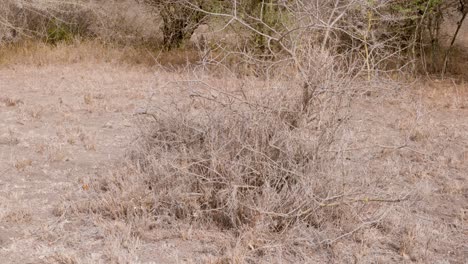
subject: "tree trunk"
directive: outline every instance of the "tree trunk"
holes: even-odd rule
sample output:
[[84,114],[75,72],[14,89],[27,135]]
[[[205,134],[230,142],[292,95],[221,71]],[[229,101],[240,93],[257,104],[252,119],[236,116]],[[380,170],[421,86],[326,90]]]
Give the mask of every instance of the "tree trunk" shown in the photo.
[[444,59],[443,67],[442,72],[442,79],[444,78],[447,68],[448,62],[448,58],[451,51],[453,47],[459,32],[462,26],[464,21],[468,14],[468,9],[466,5],[465,6],[466,3],[461,0],[460,3],[461,5],[460,10],[462,13],[462,17],[458,23],[457,28],[453,36],[449,47],[446,52]]
[[169,50],[180,47],[186,39],[190,38],[193,33],[205,16],[204,14],[193,9],[194,8],[187,7],[180,3],[169,3],[161,6],[160,14],[163,20],[163,24],[162,28],[163,34],[163,45],[164,49]]

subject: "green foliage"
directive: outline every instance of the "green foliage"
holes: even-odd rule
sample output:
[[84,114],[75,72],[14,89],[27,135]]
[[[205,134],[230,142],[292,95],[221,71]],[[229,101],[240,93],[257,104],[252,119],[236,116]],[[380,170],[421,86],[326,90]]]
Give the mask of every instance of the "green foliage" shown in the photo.
[[394,5],[393,4],[393,9],[402,15],[409,19],[414,20],[420,19],[423,16],[430,14],[434,14],[444,1],[441,0],[405,0],[407,1],[402,1]]
[[443,5],[446,4],[443,0],[403,0],[391,5],[390,6],[390,10],[380,10],[382,14],[389,13],[398,18],[383,28],[388,32],[396,36],[402,41],[401,43],[407,46],[416,45],[420,40],[428,34],[432,40],[436,37],[442,19]]
[[62,22],[55,19],[52,19],[47,25],[46,33],[46,37],[45,41],[50,44],[55,45],[60,42],[71,42],[75,34],[74,33],[70,26],[69,26],[65,23]]
[[446,14],[448,5],[454,1],[442,0],[399,0],[385,8],[378,10],[380,14],[388,14],[396,18],[390,21],[386,20],[376,23],[375,28],[381,32],[384,32],[383,36],[392,36],[392,45],[398,49],[406,51],[404,55],[416,62],[420,62],[421,65],[411,64],[414,70],[420,66],[427,72],[436,72],[439,64],[438,59],[440,56],[439,40],[440,36],[440,27],[443,18],[443,14]]
[[264,35],[272,36],[274,31],[281,32],[289,19],[282,11],[279,0],[252,0],[238,1],[234,7],[232,2],[228,1],[199,0],[187,2],[178,0],[145,0],[147,4],[155,8],[163,20],[162,29],[164,37],[163,44],[164,48],[168,50],[180,47],[185,39],[189,39],[198,25],[202,22],[207,15],[205,12],[217,13],[232,14],[235,8],[237,17],[241,18],[247,24],[255,30],[251,32],[252,36],[252,45],[253,49],[263,51],[273,48]]
[[[283,2],[279,0],[246,0],[237,2],[236,11],[237,12],[236,16],[242,19],[243,23],[247,24],[254,30],[249,30],[251,37],[250,48],[255,52],[259,52],[265,55],[272,51],[276,51],[280,50],[278,43],[269,42],[268,36],[279,38],[282,33],[286,31],[286,27],[291,24],[291,13],[285,9],[285,6]],[[224,12],[229,14],[233,13],[234,6],[225,6]]]
[[[259,18],[262,22],[253,22],[252,25],[258,32],[268,35],[273,35],[273,30],[280,30],[282,23],[282,19],[280,10],[273,0],[265,1],[258,1],[252,0],[251,3],[250,10],[246,10],[246,14]],[[254,48],[262,51],[266,51],[268,44],[266,38],[260,34],[254,34],[253,39],[254,44]]]

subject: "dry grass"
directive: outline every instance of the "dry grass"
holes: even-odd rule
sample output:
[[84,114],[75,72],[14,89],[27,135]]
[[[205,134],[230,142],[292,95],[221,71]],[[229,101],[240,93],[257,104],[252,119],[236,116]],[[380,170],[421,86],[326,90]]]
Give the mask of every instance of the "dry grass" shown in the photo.
[[[421,87],[413,88],[383,81],[362,85],[337,75],[330,75],[329,88],[319,92],[309,111],[303,111],[301,95],[293,81],[262,80],[255,78],[218,78],[202,72],[179,74],[158,71],[154,75],[145,70],[119,66],[115,64],[94,64],[90,62],[66,66],[15,66],[2,69],[2,79],[6,86],[4,97],[25,101],[14,106],[1,105],[2,122],[0,137],[2,152],[1,174],[5,183],[1,218],[8,232],[1,231],[0,236],[16,238],[5,244],[8,259],[15,259],[21,249],[29,259],[45,255],[44,262],[94,263],[99,261],[119,263],[160,261],[166,263],[176,263],[184,259],[196,263],[294,262],[321,263],[328,261],[337,263],[410,262],[448,261],[463,264],[466,238],[466,174],[467,162],[466,85],[447,82],[417,82]],[[115,144],[131,144],[123,166]],[[121,139],[137,128],[136,141]],[[44,109],[40,118],[34,118],[29,112]],[[343,86],[331,86],[336,79],[342,79]],[[18,162],[32,160],[31,164],[22,168]],[[131,116],[143,112],[147,103],[149,107],[146,115]],[[145,97],[149,90],[154,94],[151,98]],[[139,119],[134,125],[129,120]]]
[[[346,89],[339,87],[319,95],[310,110],[303,112],[301,95],[295,92],[291,82],[225,79],[216,79],[208,75],[198,75],[198,79],[192,76],[186,76],[187,81],[175,82],[156,90],[154,96],[163,102],[152,105],[141,119],[141,131],[136,146],[129,151],[129,164],[90,183],[90,199],[73,205],[75,213],[101,217],[107,221],[123,221],[131,226],[132,235],[149,242],[154,240],[151,234],[166,228],[173,231],[180,240],[204,241],[199,237],[193,237],[190,230],[203,230],[214,235],[221,245],[218,252],[205,263],[286,262],[321,262],[327,259],[343,263],[355,260],[369,263],[373,258],[371,253],[382,249],[395,259],[403,260],[425,261],[431,256],[445,257],[435,252],[455,241],[463,241],[463,236],[457,236],[431,246],[433,237],[425,234],[434,228],[447,235],[446,230],[420,222],[417,217],[426,209],[414,205],[422,200],[429,201],[424,184],[425,180],[411,177],[411,171],[424,174],[439,165],[431,164],[431,169],[420,167],[424,162],[419,149],[437,152],[437,146],[428,145],[428,140],[434,136],[420,117],[425,108],[395,94],[395,87],[383,92],[369,86],[357,105],[346,107],[347,103],[341,97],[359,96],[364,86],[346,82]],[[392,107],[392,98],[398,98],[405,106]],[[373,112],[367,121],[365,114],[369,111]],[[379,255],[381,261],[389,261],[387,257]],[[454,259],[459,258],[461,251],[457,250]],[[394,120],[399,114],[401,118],[399,123]],[[449,197],[452,190],[442,197]],[[438,216],[430,215],[437,222]]]
[[106,42],[125,44],[154,44],[160,42],[160,27],[159,22],[144,6],[133,1],[118,1],[108,0],[97,3],[83,0],[75,1],[48,1],[36,0],[30,1],[6,0],[0,3],[0,45],[30,39],[41,39],[52,44],[63,41],[69,42],[75,38],[91,38]]
[[0,97],[0,102],[3,102],[5,106],[9,107],[13,107],[23,103],[22,100],[8,97]]
[[[150,49],[143,46],[139,47],[125,46],[106,44],[100,41],[95,40],[89,41],[77,41],[73,43],[60,43],[56,45],[50,45],[42,42],[32,41],[7,45],[0,50],[0,66],[17,65],[34,65],[38,66],[45,65],[55,65],[59,64],[64,65],[79,63],[84,62],[91,63],[104,62],[109,63],[124,64],[136,66],[163,66],[169,69],[174,69],[187,66],[196,62],[199,58],[198,50],[192,49],[176,50],[163,52],[158,50]],[[9,99],[7,98],[1,100],[6,104],[22,103],[19,101],[4,101]]]
[[[449,259],[455,263],[462,263],[464,234],[461,228],[466,220],[463,204],[465,192],[463,170],[468,164],[463,160],[464,148],[453,146],[437,139],[446,124],[430,126],[431,120],[442,118],[428,113],[433,101],[413,101],[429,91],[424,87],[413,94],[392,88],[385,92],[369,87],[369,91],[346,111],[336,114],[352,113],[351,118],[335,127],[317,127],[312,112],[302,113],[297,108],[299,98],[287,89],[287,83],[270,84],[253,80],[221,80],[205,77],[198,81],[181,82],[157,90],[154,96],[163,101],[141,118],[141,131],[136,145],[130,149],[128,163],[90,183],[89,199],[72,205],[76,215],[93,215],[105,222],[122,221],[128,223],[132,236],[142,239],[143,245],[168,238],[160,235],[163,228],[178,239],[201,243],[209,233],[217,244],[215,253],[202,263],[262,263],[297,262],[320,263],[327,260],[342,263],[383,261],[413,261],[423,263],[431,259]],[[454,224],[453,229],[442,222],[445,216]],[[448,206],[445,213],[433,207]],[[461,132],[465,122],[452,130]],[[467,134],[457,134],[466,141]],[[436,159],[443,148],[446,153]],[[447,139],[456,135],[441,136]],[[445,180],[437,179],[442,174]]]
[[199,53],[192,45],[188,44],[182,49],[164,52],[160,50],[161,36],[161,21],[148,9],[146,5],[129,0],[121,1],[108,0],[97,3],[82,1],[69,2],[65,1],[32,1],[28,2],[13,0],[8,0],[0,3],[0,65],[23,64],[43,65],[58,64],[73,64],[81,61],[96,62],[110,62],[137,65],[152,66],[156,65],[171,68],[177,68],[195,62],[199,59]]
[[[147,18],[137,18],[126,1],[111,8],[127,8],[123,15],[128,19],[117,31],[119,17],[113,16],[94,40],[74,40],[51,45],[36,41],[11,43],[0,48],[0,61],[8,93],[0,98],[2,121],[0,141],[5,167],[0,174],[15,192],[5,194],[8,206],[0,205],[1,221],[15,232],[26,226],[27,232],[13,242],[4,242],[0,231],[0,243],[15,257],[15,246],[29,249],[30,258],[40,257],[44,263],[137,263],[145,261],[211,263],[343,263],[438,262],[463,263],[466,258],[467,195],[468,141],[466,114],[468,90],[463,82],[416,82],[416,87],[377,78],[366,83],[352,77],[352,69],[339,68],[335,58],[320,52],[312,45],[305,51],[302,76],[310,87],[307,95],[293,67],[281,68],[264,79],[247,77],[262,74],[257,64],[241,73],[237,68],[228,76],[222,72],[205,72],[211,67],[181,67],[170,73],[160,69],[187,65],[200,59],[200,52],[190,49],[160,52],[147,43],[156,33],[143,30],[131,35],[133,26],[144,24]],[[118,137],[134,124],[138,129],[123,158],[116,156],[125,141]],[[153,76],[135,65],[160,66]],[[23,130],[39,133],[31,138],[17,131]],[[34,76],[24,82],[17,81],[25,76]],[[41,247],[30,248],[37,242]]]
[[[150,113],[150,118],[154,118],[154,124],[146,129],[139,149],[129,155],[138,168],[148,177],[147,187],[156,193],[157,202],[153,209],[157,215],[167,215],[174,218],[210,223],[226,229],[258,228],[260,233],[282,233],[290,231],[290,226],[301,225],[320,226],[329,220],[319,212],[311,213],[321,208],[325,208],[337,193],[332,192],[337,186],[323,186],[322,177],[333,179],[337,176],[328,175],[327,163],[333,163],[335,156],[327,153],[335,139],[334,135],[346,117],[339,98],[344,95],[341,86],[324,94],[321,103],[318,98],[312,111],[302,111],[300,94],[294,93],[294,88],[290,86],[266,88],[262,93],[250,92],[254,87],[232,87],[230,92],[213,88],[213,83],[207,87],[199,86],[195,82],[189,91],[175,91],[180,97],[155,113]],[[327,195],[324,189],[331,190]],[[263,93],[269,94],[264,98]]]

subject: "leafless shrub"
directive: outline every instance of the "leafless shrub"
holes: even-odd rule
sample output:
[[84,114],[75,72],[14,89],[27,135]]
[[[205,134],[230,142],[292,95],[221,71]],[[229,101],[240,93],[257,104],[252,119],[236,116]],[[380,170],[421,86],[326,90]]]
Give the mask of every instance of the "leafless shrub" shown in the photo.
[[28,2],[8,0],[0,3],[0,19],[2,27],[3,36],[2,41],[14,41],[26,37],[36,37],[43,38],[47,41],[65,40],[76,35],[85,36],[91,34],[90,27],[95,15],[92,9],[82,3],[76,2],[50,2],[36,1]]
[[[167,97],[168,101],[160,105],[150,105],[142,114],[141,132],[133,150],[129,152],[131,174],[116,173],[94,184],[99,196],[80,208],[114,220],[124,219],[128,222],[152,216],[160,223],[190,223],[205,227],[213,226],[231,233],[237,242],[232,251],[241,252],[248,258],[264,254],[272,255],[275,248],[280,248],[284,255],[306,258],[305,249],[332,245],[380,222],[388,211],[386,204],[400,202],[402,197],[386,194],[377,181],[362,181],[353,177],[346,177],[348,172],[342,161],[346,158],[340,138],[347,123],[351,98],[369,83],[360,77],[363,71],[373,78],[377,68],[370,68],[369,57],[356,56],[364,47],[343,51],[336,47],[333,21],[341,19],[340,14],[348,11],[330,7],[330,22],[323,24],[306,24],[322,20],[313,16],[313,11],[300,15],[299,8],[281,10],[291,13],[297,27],[283,33],[273,29],[261,31],[271,26],[258,19],[255,26],[235,14],[228,14],[228,24],[236,21],[254,34],[262,36],[264,45],[263,52],[230,49],[220,44],[219,49],[225,48],[225,53],[206,50],[203,59],[187,79],[170,83],[170,94],[155,93],[154,97]],[[232,69],[225,64],[226,56],[235,56],[240,63],[251,63],[262,80],[250,81],[246,78],[223,80],[217,80],[204,71],[213,67]],[[329,30],[329,37],[317,39],[316,31]],[[196,10],[211,16],[221,15],[201,9]],[[302,15],[311,21],[301,20]]]
[[15,42],[28,38],[38,38],[54,44],[61,41],[68,41],[77,38],[96,38],[102,41],[123,44],[139,45],[153,42],[158,43],[159,39],[159,30],[157,24],[157,20],[147,13],[145,8],[140,4],[130,1],[115,1],[111,0],[94,3],[87,1],[31,1],[8,0],[0,2],[0,44]]
[[[141,116],[142,132],[133,149],[129,153],[131,172],[116,173],[93,184],[99,196],[78,208],[113,220],[123,219],[131,223],[141,219],[155,218],[156,223],[190,223],[205,227],[213,226],[234,234],[233,239],[239,240],[228,259],[241,261],[264,254],[271,256],[276,254],[274,248],[280,248],[285,256],[307,258],[301,250],[332,244],[380,221],[385,215],[385,201],[394,202],[394,198],[372,191],[375,186],[364,189],[358,179],[342,177],[346,173],[340,164],[342,156],[338,139],[347,120],[348,103],[358,84],[350,79],[347,72],[337,71],[332,56],[318,52],[310,55],[319,79],[324,86],[318,86],[306,102],[299,81],[274,80],[265,86],[265,82],[242,80],[221,81],[202,75],[194,76],[190,79],[169,84],[172,92],[166,95],[157,93],[155,97],[166,96],[173,99],[165,104],[150,107]],[[229,82],[229,87],[220,87]]]
[[92,24],[91,29],[97,39],[101,40],[106,43],[116,43],[128,46],[155,46],[160,45],[163,39],[160,28],[161,23],[159,18],[154,16],[145,6],[134,1],[120,1],[111,0],[98,3],[89,6],[98,14]]
[[[366,72],[369,80],[377,74],[384,75],[392,72],[407,73],[422,70],[426,73],[435,73],[443,70],[437,65],[442,65],[444,50],[440,44],[442,36],[440,26],[446,16],[460,16],[458,29],[462,26],[466,11],[464,1],[362,1],[358,0],[340,1],[236,1],[227,2],[222,8],[206,5],[197,5],[185,0],[178,0],[179,5],[189,6],[193,9],[206,15],[221,24],[217,32],[237,31],[240,48],[239,54],[254,51],[256,61],[297,58],[302,45],[312,45],[317,49],[343,55],[342,59],[348,63],[358,64]],[[216,51],[232,51],[232,45],[212,49]],[[450,37],[453,41],[457,36],[456,32]],[[296,60],[293,67],[301,67]],[[245,32],[251,41],[245,41]],[[211,44],[216,47],[220,43]]]

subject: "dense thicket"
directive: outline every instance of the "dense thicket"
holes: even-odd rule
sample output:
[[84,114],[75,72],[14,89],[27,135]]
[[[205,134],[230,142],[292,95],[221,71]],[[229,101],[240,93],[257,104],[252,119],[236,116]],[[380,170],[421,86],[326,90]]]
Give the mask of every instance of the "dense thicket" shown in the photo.
[[[437,72],[443,70],[441,60],[447,61],[448,50],[441,49],[444,37],[441,31],[441,25],[445,18],[456,17],[460,29],[468,11],[466,0],[406,0],[382,1],[364,0],[292,1],[270,0],[217,1],[201,0],[197,1],[175,0],[146,0],[149,4],[156,7],[163,20],[164,47],[168,49],[178,47],[193,34],[195,28],[209,19],[215,19],[224,26],[239,27],[250,36],[247,48],[261,54],[263,58],[278,57],[280,53],[289,53],[296,48],[303,35],[315,35],[313,44],[324,49],[329,49],[342,53],[351,54],[350,60],[354,60],[358,57],[363,57],[368,70],[377,69],[399,68],[407,66],[403,63],[410,61],[413,70],[420,65],[427,72]],[[451,45],[455,40],[458,34],[450,32]],[[418,66],[413,63],[420,62]]]
[[[396,69],[405,71],[419,69],[429,73],[445,71],[454,42],[468,12],[468,0],[397,0],[387,1],[365,0],[328,0],[324,1],[282,0],[143,0],[139,2],[105,1],[101,3],[79,2],[55,2],[7,0],[0,3],[0,43],[6,43],[26,38],[40,38],[52,44],[63,41],[71,41],[77,38],[96,38],[106,41],[135,45],[146,44],[158,45],[167,50],[178,48],[187,42],[201,24],[210,24],[217,30],[216,35],[237,34],[236,42],[229,46],[224,45],[223,50],[248,52],[254,55],[255,60],[280,60],[297,56],[306,44],[343,55],[348,62],[361,61],[362,67],[368,71]],[[456,29],[451,32],[441,31],[442,22],[454,19],[451,23],[457,24]],[[220,43],[211,43],[212,48]]]

